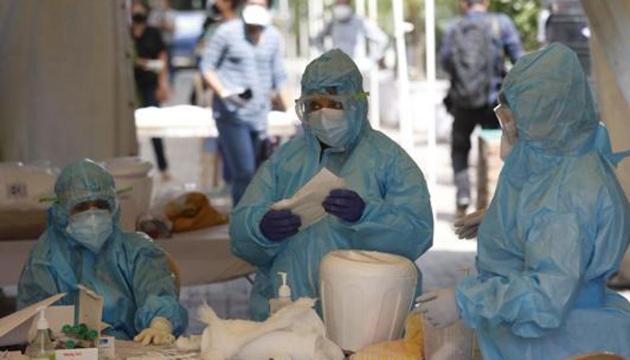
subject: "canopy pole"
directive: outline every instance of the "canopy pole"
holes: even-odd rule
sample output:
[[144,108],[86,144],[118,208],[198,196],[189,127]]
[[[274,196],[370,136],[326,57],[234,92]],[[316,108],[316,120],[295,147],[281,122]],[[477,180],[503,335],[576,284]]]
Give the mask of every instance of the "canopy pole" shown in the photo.
[[405,39],[403,9],[403,0],[392,0],[396,44],[397,62],[397,73],[399,120],[399,126],[401,146],[410,154],[413,149],[413,129],[412,122],[409,111],[409,89],[408,68]]

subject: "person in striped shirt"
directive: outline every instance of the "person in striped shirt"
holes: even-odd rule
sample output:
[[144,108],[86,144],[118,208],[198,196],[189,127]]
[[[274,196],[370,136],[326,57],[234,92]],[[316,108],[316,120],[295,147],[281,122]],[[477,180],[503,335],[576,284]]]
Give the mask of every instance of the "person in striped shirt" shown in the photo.
[[219,141],[224,151],[224,160],[232,176],[232,203],[236,205],[253,177],[256,169],[256,161],[262,142],[266,135],[267,117],[270,110],[272,101],[280,101],[280,91],[287,79],[282,60],[282,41],[279,31],[272,25],[267,0],[247,0],[241,17],[226,22],[220,26],[209,41],[201,61],[200,66],[206,80],[215,94],[212,107],[219,133]]

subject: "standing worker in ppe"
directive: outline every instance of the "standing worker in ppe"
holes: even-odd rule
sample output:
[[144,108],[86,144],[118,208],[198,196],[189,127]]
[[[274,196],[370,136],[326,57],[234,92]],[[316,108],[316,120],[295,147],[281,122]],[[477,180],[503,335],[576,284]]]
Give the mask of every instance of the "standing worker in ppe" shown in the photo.
[[[420,170],[405,151],[381,133],[372,129],[367,119],[367,98],[363,91],[361,74],[351,59],[337,48],[324,54],[308,65],[302,78],[302,97],[296,104],[303,123],[304,135],[288,142],[262,166],[233,213],[230,228],[233,253],[259,268],[250,301],[253,318],[260,321],[269,315],[268,299],[278,296],[276,290],[280,284],[278,272],[287,272],[293,298],[304,297],[319,298],[319,262],[328,252],[338,249],[359,249],[394,253],[414,261],[431,246],[433,230],[431,205],[425,181]],[[329,215],[307,228],[299,230],[301,219],[287,210],[270,210],[271,205],[280,200],[291,197],[324,167],[345,180],[348,189],[332,191],[322,205]]]
[[480,346],[485,359],[563,359],[580,354],[601,351],[613,352],[630,359],[630,303],[606,287],[607,280],[617,271],[628,244],[630,229],[630,207],[614,172],[614,166],[623,157],[612,153],[607,130],[598,120],[590,89],[577,56],[564,45],[553,44],[547,48],[521,58],[507,76],[497,113],[503,129],[502,150],[505,162],[493,201],[479,229],[477,262],[478,276],[467,278],[454,289],[440,289],[421,297],[421,310],[430,321],[439,326],[449,325],[460,317],[477,332]]
[[49,211],[48,228],[35,245],[22,271],[18,285],[17,308],[22,308],[59,293],[70,293],[57,304],[72,305],[77,303],[78,298],[77,285],[83,285],[104,297],[103,321],[111,326],[103,332],[124,340],[133,339],[145,343],[163,344],[171,342],[184,331],[187,325],[187,312],[178,302],[175,280],[168,267],[165,252],[143,233],[124,233],[120,227],[120,209],[117,201],[113,177],[104,169],[88,159],[67,166],[62,172],[55,185],[56,201]]

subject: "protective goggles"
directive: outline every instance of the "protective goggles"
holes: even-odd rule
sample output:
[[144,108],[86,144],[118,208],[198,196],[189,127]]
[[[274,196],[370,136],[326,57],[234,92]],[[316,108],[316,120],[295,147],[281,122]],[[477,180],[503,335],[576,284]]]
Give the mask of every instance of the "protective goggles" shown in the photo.
[[78,204],[71,209],[71,214],[74,214],[86,211],[92,209],[106,210],[111,211],[110,205],[108,201],[99,199],[100,200],[95,200],[82,202]]
[[326,108],[340,110],[350,110],[354,108],[357,100],[368,96],[368,92],[362,92],[355,94],[334,95],[322,94],[314,94],[305,96],[295,101],[295,109],[298,116],[302,121],[305,121],[305,117],[309,114],[320,110]]

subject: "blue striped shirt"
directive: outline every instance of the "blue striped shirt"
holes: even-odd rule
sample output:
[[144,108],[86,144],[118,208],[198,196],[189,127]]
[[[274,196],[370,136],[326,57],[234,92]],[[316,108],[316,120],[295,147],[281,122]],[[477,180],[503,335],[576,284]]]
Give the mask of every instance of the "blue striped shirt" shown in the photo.
[[274,26],[268,26],[263,30],[259,43],[255,45],[246,39],[245,25],[241,19],[235,19],[220,25],[209,41],[202,58],[200,66],[202,72],[212,71],[216,73],[224,88],[228,91],[251,89],[252,97],[244,107],[239,108],[215,96],[213,102],[213,111],[216,121],[238,121],[246,123],[256,130],[263,131],[267,128],[267,116],[271,108],[271,99],[272,91],[281,88],[287,78],[282,59],[282,40],[280,34]]

